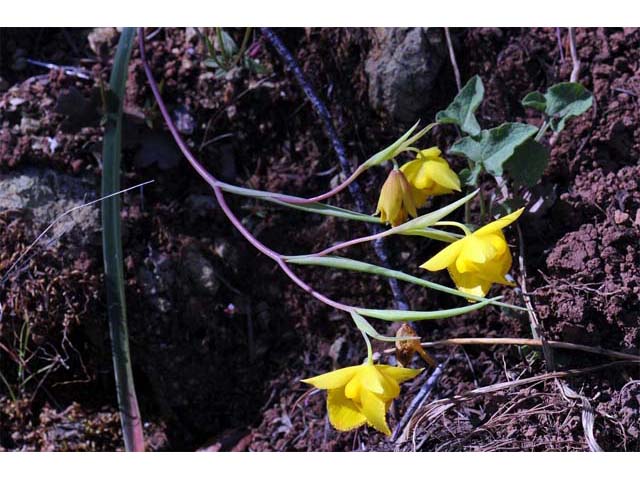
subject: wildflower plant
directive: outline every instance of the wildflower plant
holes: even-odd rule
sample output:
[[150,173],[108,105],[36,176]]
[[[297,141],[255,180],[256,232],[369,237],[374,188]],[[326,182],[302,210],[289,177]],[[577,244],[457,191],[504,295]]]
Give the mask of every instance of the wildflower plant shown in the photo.
[[[367,353],[364,363],[324,373],[302,381],[327,392],[327,410],[332,425],[338,430],[347,431],[366,424],[387,435],[391,433],[386,418],[391,402],[400,395],[400,384],[418,376],[422,369],[375,363],[370,339],[396,343],[404,348],[403,363],[409,362],[416,351],[431,367],[435,362],[421,347],[412,329],[402,329],[399,335],[392,337],[381,335],[369,321],[374,319],[392,322],[405,322],[443,319],[474,311],[490,305],[519,310],[524,308],[502,302],[500,296],[488,296],[493,284],[514,286],[507,276],[512,264],[512,257],[503,230],[524,212],[522,208],[474,230],[467,217],[465,224],[445,219],[459,208],[466,205],[478,195],[479,176],[485,171],[498,178],[507,171],[515,180],[537,181],[541,173],[540,148],[530,146],[529,140],[541,138],[547,127],[560,132],[569,117],[577,115],[590,105],[586,92],[575,86],[552,89],[544,95],[529,95],[525,106],[536,108],[544,114],[543,127],[519,123],[507,123],[484,131],[474,115],[483,98],[484,88],[479,77],[472,78],[447,109],[437,115],[435,122],[419,130],[417,123],[390,145],[363,161],[347,179],[326,193],[309,198],[250,189],[225,183],[211,175],[194,156],[175,128],[145,57],[144,37],[140,30],[139,37],[142,62],[150,85],[161,112],[178,145],[191,165],[211,187],[222,210],[237,230],[258,250],[273,260],[290,279],[317,300],[347,314],[364,337]],[[333,244],[319,252],[284,256],[260,242],[235,215],[226,202],[225,194],[241,195],[309,213],[338,217],[342,219],[390,226],[378,233]],[[311,266],[353,271],[395,279],[460,297],[460,307],[429,311],[373,308],[345,304],[329,298],[301,279],[292,268]],[[447,269],[453,282],[445,285],[401,271],[333,254],[354,245],[397,235],[417,237],[418,242],[424,237],[443,243],[443,247],[433,257],[415,262],[429,272]],[[381,187],[377,208],[373,215],[326,203],[367,171],[376,168],[391,169]],[[466,136],[458,140],[446,153],[426,142],[426,136],[436,124],[456,124]],[[446,157],[459,154],[468,160],[468,168],[458,174],[452,169]],[[429,211],[430,197],[451,195],[451,202],[436,210]],[[472,187],[465,196],[459,197],[463,186]],[[456,227],[459,231],[449,232],[448,227]]]

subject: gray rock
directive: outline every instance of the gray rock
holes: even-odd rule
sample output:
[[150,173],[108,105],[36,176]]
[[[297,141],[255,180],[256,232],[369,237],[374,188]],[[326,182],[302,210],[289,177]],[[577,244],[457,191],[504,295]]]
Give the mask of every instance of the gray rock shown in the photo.
[[[24,210],[26,215],[30,217],[34,229],[43,230],[66,211],[84,204],[96,198],[96,187],[94,181],[62,174],[49,169],[29,168],[24,170],[0,175],[0,211],[9,210]],[[98,204],[78,209],[56,221],[52,229],[42,241],[48,243],[64,235],[71,241],[81,244],[93,243],[96,234],[100,229],[99,209]]]
[[372,107],[385,112],[394,120],[404,124],[414,124],[431,102],[431,92],[436,79],[447,55],[446,43],[441,29],[413,28],[375,28],[373,32],[374,39],[373,46],[367,57],[365,68],[369,81],[369,97]]
[[194,248],[190,248],[185,254],[183,260],[183,267],[196,293],[213,296],[215,295],[220,287],[220,283],[215,273],[212,263],[199,251]]

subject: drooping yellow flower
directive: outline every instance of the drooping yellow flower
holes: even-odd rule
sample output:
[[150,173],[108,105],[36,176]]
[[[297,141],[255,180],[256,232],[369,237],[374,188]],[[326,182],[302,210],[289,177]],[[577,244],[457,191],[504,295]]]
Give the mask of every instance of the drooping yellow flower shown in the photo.
[[452,193],[452,191],[461,191],[460,181],[457,175],[449,166],[446,160],[442,157],[440,148],[433,147],[432,148],[421,150],[414,160],[408,162],[400,168],[413,188],[414,203],[418,208],[423,205],[428,197]]
[[400,392],[399,384],[417,376],[422,370],[367,363],[362,365],[344,368],[314,377],[302,381],[320,389],[328,390],[327,399],[327,408],[330,422],[337,430],[348,431],[366,424],[387,435],[392,434],[386,421],[386,415],[392,400],[398,396]]
[[394,227],[399,225],[405,222],[409,214],[413,217],[417,217],[417,213],[411,186],[408,182],[401,170],[393,169],[382,187],[376,211],[374,215],[380,214],[381,221],[384,223],[389,223]]
[[512,263],[512,257],[504,236],[501,230],[519,218],[525,208],[522,208],[508,215],[488,224],[463,238],[452,243],[422,265],[420,266],[430,271],[436,271],[447,268],[452,279],[459,290],[473,295],[485,297],[493,283],[514,286],[514,284],[506,280],[505,275],[510,270]]

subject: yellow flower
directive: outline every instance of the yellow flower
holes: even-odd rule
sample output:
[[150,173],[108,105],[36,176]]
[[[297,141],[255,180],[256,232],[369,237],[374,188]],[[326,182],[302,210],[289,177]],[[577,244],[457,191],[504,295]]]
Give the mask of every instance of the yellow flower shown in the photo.
[[347,431],[360,427],[366,423],[386,435],[392,434],[386,422],[386,413],[391,405],[391,401],[399,395],[400,391],[399,383],[415,378],[423,369],[413,369],[368,363],[363,365],[348,367],[307,379],[301,381],[310,384],[319,389],[328,390],[327,399],[327,408],[330,422],[337,430]]
[[512,257],[504,236],[501,230],[519,218],[525,208],[522,208],[508,215],[488,224],[463,238],[452,243],[422,265],[420,266],[430,271],[436,271],[447,268],[452,279],[459,290],[470,294],[485,297],[493,283],[514,286],[512,282],[506,280],[505,275],[510,270],[512,263]]
[[412,217],[417,217],[417,213],[411,186],[401,171],[394,169],[390,173],[382,187],[376,212],[373,215],[380,213],[381,222],[386,223],[390,223],[394,227],[400,225],[406,220],[409,213]]
[[417,207],[421,207],[425,202],[428,197],[446,194],[454,191],[461,191],[460,181],[456,173],[450,168],[448,163],[441,155],[441,150],[436,147],[434,147],[420,151],[415,159],[405,164],[400,168],[413,188],[414,203]]

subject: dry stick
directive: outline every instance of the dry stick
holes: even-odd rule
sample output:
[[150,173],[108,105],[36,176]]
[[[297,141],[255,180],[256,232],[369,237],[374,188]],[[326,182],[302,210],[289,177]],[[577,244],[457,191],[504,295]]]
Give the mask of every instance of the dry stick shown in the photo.
[[[568,33],[570,49],[570,54],[573,66],[570,76],[570,82],[578,82],[581,67],[581,63],[578,56],[576,42],[575,31],[575,27],[568,27]],[[558,141],[559,132],[555,132],[549,140],[549,144],[552,146]]]
[[459,92],[462,88],[461,77],[459,69],[457,63],[453,46],[450,35],[449,27],[444,27],[444,30],[448,49],[451,63],[453,69],[457,87]]
[[392,442],[397,442],[400,434],[416,412],[422,405],[431,391],[435,387],[449,360],[449,357],[445,362],[438,365],[426,381],[421,387],[419,391],[415,396],[404,414],[394,429],[391,439]]
[[532,301],[527,289],[526,279],[527,275],[526,266],[524,259],[525,255],[524,250],[524,238],[519,224],[516,225],[519,239],[519,253],[518,258],[521,275],[520,286],[522,292],[522,296],[527,310],[530,322],[532,333],[535,339],[539,339],[541,343],[544,358],[548,368],[555,371],[555,364],[552,350],[549,347],[547,339],[538,317]]
[[477,388],[466,393],[434,401],[419,410],[417,413],[421,414],[404,432],[400,440],[405,442],[408,438],[409,430],[415,430],[418,425],[425,419],[434,420],[443,414],[452,407],[459,403],[472,399],[478,396],[492,393],[509,388],[516,387],[551,379],[562,379],[574,376],[587,374],[608,368],[632,365],[640,365],[640,361],[636,360],[632,361],[631,360],[611,362],[592,367],[548,373],[513,381],[503,382],[485,387]]
[[574,27],[568,27],[569,38],[571,59],[572,59],[573,67],[570,77],[570,82],[576,82],[578,81],[581,65],[577,52],[576,42],[575,31]]
[[[322,122],[325,131],[330,140],[344,174],[352,180],[347,185],[356,205],[357,211],[366,212],[366,204],[359,185],[355,180],[356,172],[352,173],[351,165],[346,157],[345,148],[334,128],[330,112],[315,92],[308,81],[291,53],[272,29],[266,27],[261,29],[263,34],[273,46],[285,63],[288,69],[292,71],[298,83],[311,103],[314,110]],[[396,279],[389,278],[388,280],[397,309],[408,310],[408,303]],[[379,238],[375,240],[373,244],[375,252],[384,267],[389,268],[389,260],[383,239]],[[372,234],[376,234],[381,231],[380,227],[375,225],[367,225]]]
[[[456,346],[469,345],[518,345],[538,347],[542,347],[542,342],[538,339],[499,337],[501,338],[468,337],[470,338],[454,338],[420,343],[424,347]],[[636,355],[612,350],[567,342],[547,340],[548,347],[579,351],[606,356],[622,360],[636,361],[640,361],[640,355]],[[384,349],[383,353],[388,354],[394,354],[395,348]]]

